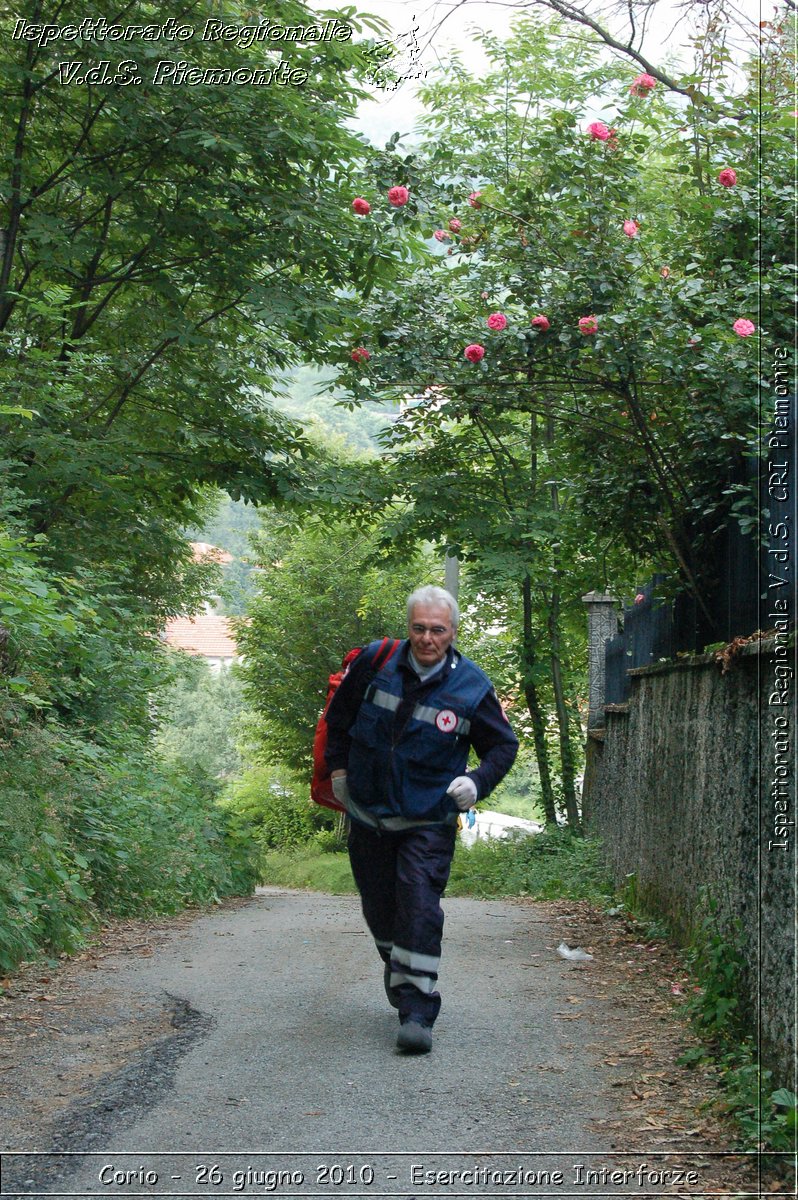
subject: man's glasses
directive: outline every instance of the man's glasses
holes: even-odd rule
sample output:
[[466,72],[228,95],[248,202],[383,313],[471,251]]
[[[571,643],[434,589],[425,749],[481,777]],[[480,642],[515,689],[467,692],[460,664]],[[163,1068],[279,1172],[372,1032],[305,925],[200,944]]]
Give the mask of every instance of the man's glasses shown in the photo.
[[415,623],[410,626],[411,632],[419,636],[429,633],[432,637],[441,637],[449,632],[448,627],[438,625],[430,626]]

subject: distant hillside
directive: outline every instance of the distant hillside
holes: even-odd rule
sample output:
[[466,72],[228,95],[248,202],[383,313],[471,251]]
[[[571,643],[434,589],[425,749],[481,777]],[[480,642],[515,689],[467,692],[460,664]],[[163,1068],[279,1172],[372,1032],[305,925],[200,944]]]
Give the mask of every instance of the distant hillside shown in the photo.
[[[308,429],[314,428],[344,440],[355,452],[379,452],[378,434],[392,419],[394,407],[373,405],[352,411],[336,406],[336,400],[345,397],[343,391],[318,395],[327,382],[334,378],[334,371],[305,366],[286,372],[278,380],[278,393],[269,397],[275,407]],[[228,615],[243,615],[254,588],[249,534],[258,528],[260,521],[258,509],[241,501],[235,501],[224,495],[215,513],[202,528],[188,531],[190,538],[210,543],[229,552],[235,561],[224,568],[224,591],[218,610]]]
[[347,397],[342,388],[323,395],[317,395],[335,376],[335,371],[303,366],[285,373],[279,381],[279,389],[286,394],[271,396],[275,407],[309,428],[316,426],[343,438],[357,451],[379,451],[377,437],[381,429],[388,425],[395,411],[394,406],[372,405],[352,411],[336,406],[336,401]]

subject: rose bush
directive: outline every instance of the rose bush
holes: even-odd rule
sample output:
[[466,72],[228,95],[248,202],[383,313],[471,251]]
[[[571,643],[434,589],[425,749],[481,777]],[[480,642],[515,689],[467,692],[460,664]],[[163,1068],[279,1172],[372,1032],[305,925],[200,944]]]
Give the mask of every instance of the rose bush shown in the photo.
[[[605,59],[588,41],[545,36],[538,22],[520,23],[510,44],[483,41],[492,68],[476,79],[457,70],[423,90],[430,114],[425,139],[412,161],[414,196],[422,212],[447,213],[458,203],[468,231],[447,254],[407,259],[406,285],[393,294],[376,289],[368,314],[380,346],[379,365],[355,399],[395,398],[404,406],[388,437],[385,494],[402,509],[391,514],[391,545],[418,537],[457,546],[461,554],[509,592],[526,577],[525,615],[540,604],[531,626],[549,653],[549,616],[583,625],[575,577],[568,575],[568,600],[552,597],[553,580],[584,567],[586,592],[605,576],[601,546],[634,555],[635,573],[665,562],[699,597],[713,554],[710,532],[724,520],[732,501],[717,481],[728,479],[756,437],[757,354],[747,316],[759,302],[757,263],[766,263],[761,324],[770,336],[790,337],[785,322],[790,284],[782,264],[791,173],[788,72],[771,63],[761,110],[758,78],[732,84],[718,76],[711,99],[691,105],[659,85],[642,96],[630,93],[628,69]],[[745,188],[716,182],[720,166],[733,152],[737,175],[744,179],[757,165],[761,142],[769,159],[762,204]],[[489,349],[472,341],[474,329],[499,307],[512,318]],[[598,94],[607,121],[589,121]],[[495,112],[505,115],[501,139],[495,136]],[[526,679],[535,675],[525,642]],[[480,179],[480,192],[467,193],[469,179]],[[406,399],[416,379],[419,395]]]

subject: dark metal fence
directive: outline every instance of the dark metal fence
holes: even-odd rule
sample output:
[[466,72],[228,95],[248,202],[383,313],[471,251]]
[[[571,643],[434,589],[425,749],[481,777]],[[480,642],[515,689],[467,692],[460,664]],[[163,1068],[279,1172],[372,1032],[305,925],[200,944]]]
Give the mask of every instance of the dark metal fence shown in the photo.
[[[656,576],[641,591],[633,604],[623,609],[623,632],[606,643],[605,704],[625,704],[631,691],[628,670],[675,657],[678,653],[701,653],[709,644],[729,642],[768,628],[768,599],[773,587],[774,562],[778,562],[778,588],[791,599],[792,616],[796,591],[794,496],[778,485],[784,463],[793,489],[796,485],[796,396],[785,397],[788,414],[780,444],[761,460],[749,459],[731,483],[748,485],[758,495],[762,531],[743,531],[736,519],[730,517],[708,546],[707,556],[711,560],[704,577],[708,581],[700,602],[688,591],[679,592],[672,600],[664,598],[666,576]],[[779,560],[776,555],[785,524],[789,531],[792,552]]]
[[656,594],[665,581],[665,576],[657,575],[643,588],[632,605],[623,609],[623,632],[606,643],[605,672],[605,703],[622,704],[628,699],[630,688],[629,670],[651,664],[663,658],[671,658],[676,652],[673,641],[674,627],[672,605]]

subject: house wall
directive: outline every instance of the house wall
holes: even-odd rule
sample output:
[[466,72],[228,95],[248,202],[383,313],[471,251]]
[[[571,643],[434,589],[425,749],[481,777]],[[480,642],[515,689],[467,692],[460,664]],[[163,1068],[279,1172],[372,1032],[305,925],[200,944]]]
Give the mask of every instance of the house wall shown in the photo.
[[631,887],[642,909],[665,920],[686,941],[700,919],[706,896],[717,906],[717,922],[727,935],[739,926],[746,964],[740,992],[761,1035],[762,1058],[782,1085],[792,1086],[791,1068],[795,1055],[796,930],[795,925],[795,714],[775,689],[779,653],[773,642],[746,646],[724,674],[712,655],[635,670],[629,704],[606,712],[604,730],[591,738],[586,785],[590,827],[602,836],[617,885]]

